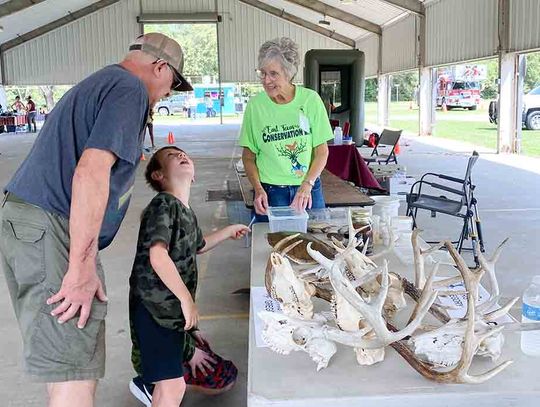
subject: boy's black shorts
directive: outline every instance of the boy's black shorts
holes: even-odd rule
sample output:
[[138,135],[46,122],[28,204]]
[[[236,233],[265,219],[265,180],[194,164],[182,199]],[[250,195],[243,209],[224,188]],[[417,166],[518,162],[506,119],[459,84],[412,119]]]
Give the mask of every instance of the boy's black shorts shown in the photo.
[[185,333],[165,328],[157,324],[143,304],[140,303],[135,306],[132,316],[133,327],[140,350],[141,358],[142,378],[145,383],[153,383],[164,380],[183,377],[185,372],[183,368],[183,353],[185,337]]

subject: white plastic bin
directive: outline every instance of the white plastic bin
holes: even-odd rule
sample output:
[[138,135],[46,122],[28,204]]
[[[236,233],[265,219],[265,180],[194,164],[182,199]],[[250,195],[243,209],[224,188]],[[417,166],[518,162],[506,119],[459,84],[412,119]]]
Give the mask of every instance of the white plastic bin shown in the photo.
[[307,227],[308,215],[305,210],[300,213],[289,207],[269,207],[268,210],[269,227],[271,232],[277,232],[286,231],[307,233]]
[[382,220],[389,222],[391,218],[398,216],[399,206],[400,208],[400,201],[398,197],[393,196],[381,195],[377,196],[370,196],[375,202],[372,211],[373,215],[377,215],[381,217],[381,221]]

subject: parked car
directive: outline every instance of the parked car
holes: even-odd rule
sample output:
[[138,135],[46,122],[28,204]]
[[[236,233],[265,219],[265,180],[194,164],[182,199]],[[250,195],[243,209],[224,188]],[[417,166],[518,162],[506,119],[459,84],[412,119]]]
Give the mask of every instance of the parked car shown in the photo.
[[523,121],[527,129],[534,130],[540,130],[540,86],[538,86],[525,95],[523,99]]
[[189,95],[183,94],[177,94],[161,100],[156,104],[154,109],[161,115],[168,115],[176,113],[182,113],[184,110],[186,100]]
[[[540,130],[540,86],[538,86],[525,95],[523,97],[523,108],[522,119],[523,127],[530,130]],[[491,123],[497,123],[498,117],[498,101],[491,101],[489,108],[489,119]]]

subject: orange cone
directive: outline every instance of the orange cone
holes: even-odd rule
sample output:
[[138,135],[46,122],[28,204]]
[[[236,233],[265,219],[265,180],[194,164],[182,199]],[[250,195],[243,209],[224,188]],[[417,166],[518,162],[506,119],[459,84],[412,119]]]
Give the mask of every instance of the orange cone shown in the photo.
[[394,151],[395,154],[398,155],[400,154],[400,146],[398,142],[395,146]]
[[146,159],[144,153],[142,153],[141,156],[140,160],[143,161],[147,160]]
[[173,131],[169,131],[168,138],[168,144],[174,144],[175,142],[174,136],[172,132]]

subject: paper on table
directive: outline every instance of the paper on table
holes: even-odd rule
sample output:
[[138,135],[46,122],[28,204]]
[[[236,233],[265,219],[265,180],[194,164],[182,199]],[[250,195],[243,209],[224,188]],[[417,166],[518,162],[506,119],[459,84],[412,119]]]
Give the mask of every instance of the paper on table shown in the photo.
[[282,312],[280,304],[269,296],[265,287],[251,287],[250,292],[251,292],[252,310],[254,317],[255,337],[256,347],[269,347],[262,338],[262,331],[264,328],[264,322],[257,316],[260,311],[278,312]]
[[[467,307],[467,298],[466,294],[453,294],[446,296],[439,296],[437,301],[444,306],[451,307],[453,308],[447,309],[448,315],[452,318],[462,318],[465,316]],[[479,285],[479,296],[477,306],[488,300],[489,294],[485,288],[481,285]],[[463,281],[449,286],[447,290],[454,291],[464,291],[465,289]],[[495,321],[499,323],[506,323],[515,322],[513,318],[508,315],[503,316]],[[498,308],[497,304],[488,311],[492,311]],[[435,279],[441,279],[440,277]]]

